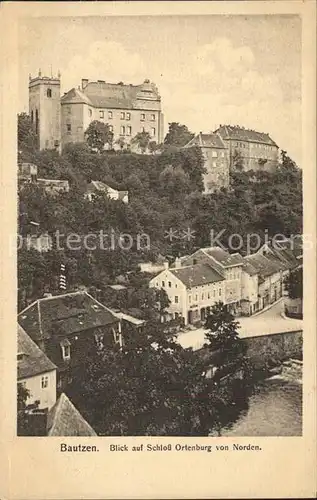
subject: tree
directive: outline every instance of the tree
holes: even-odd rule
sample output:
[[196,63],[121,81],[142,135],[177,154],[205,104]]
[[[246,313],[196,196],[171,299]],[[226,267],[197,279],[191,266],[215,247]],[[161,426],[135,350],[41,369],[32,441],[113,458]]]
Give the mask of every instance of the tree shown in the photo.
[[126,145],[126,143],[124,137],[119,137],[116,141],[115,143],[119,146],[120,150],[122,151]]
[[110,129],[109,125],[101,122],[97,120],[95,120],[90,123],[85,133],[85,137],[88,145],[92,150],[96,150],[100,153],[103,151],[106,144],[110,146],[112,145],[113,137],[113,133]]
[[287,290],[288,294],[291,299],[303,298],[303,270],[301,267],[290,272],[289,276],[286,277],[284,281],[285,285],[285,289]]
[[186,145],[193,138],[195,134],[189,131],[188,127],[177,122],[169,122],[169,128],[168,132],[165,137],[164,142],[165,146],[172,146],[181,147]]
[[35,152],[38,148],[38,137],[34,130],[33,124],[29,115],[25,113],[19,113],[18,116],[18,151],[25,154],[29,153],[30,154]]
[[156,141],[150,141],[148,145],[148,147],[149,151],[153,154],[158,150],[159,146]]
[[244,169],[244,165],[243,158],[240,152],[241,151],[239,151],[235,149],[234,153],[232,157],[232,170],[235,171],[242,172]]
[[218,302],[212,307],[211,312],[206,321],[206,328],[210,331],[205,335],[208,342],[205,346],[211,351],[211,362],[213,369],[213,374],[212,379],[219,390],[214,393],[214,414],[218,435],[221,431],[221,427],[229,423],[231,419],[235,417],[237,412],[247,404],[248,396],[248,390],[251,384],[251,368],[246,355],[247,348],[245,343],[239,338],[238,331],[239,324],[230,313],[222,302]]
[[140,149],[143,154],[145,153],[149,145],[150,141],[150,135],[148,132],[142,131],[144,132],[139,132],[136,136],[132,138],[131,143],[131,145],[133,145]]

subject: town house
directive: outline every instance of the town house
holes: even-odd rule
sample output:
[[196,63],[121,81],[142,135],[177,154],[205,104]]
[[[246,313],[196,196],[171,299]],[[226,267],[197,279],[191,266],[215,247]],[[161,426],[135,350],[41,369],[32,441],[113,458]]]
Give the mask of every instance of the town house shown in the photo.
[[151,280],[149,286],[164,289],[167,294],[170,301],[170,305],[168,311],[170,319],[178,318],[182,318],[185,325],[199,322],[205,320],[209,313],[211,308],[216,302],[223,301],[225,292],[224,281],[224,277],[220,274],[207,263],[201,263],[193,265],[184,266],[180,266],[178,260],[177,267],[167,268]]
[[38,402],[38,409],[50,409],[56,403],[56,376],[57,368],[31,338],[30,338],[22,327],[18,325],[18,341],[17,364],[17,378],[18,384],[21,384],[30,392],[26,402],[26,406],[34,405]]
[[238,314],[240,312],[242,296],[242,275],[244,262],[242,256],[238,253],[231,254],[220,247],[207,247],[205,248],[201,248],[191,255],[183,258],[181,262],[183,266],[190,265],[194,265],[198,263],[208,263],[224,280],[224,294],[221,301],[228,307],[228,310],[234,314]]
[[39,299],[18,314],[18,322],[32,339],[58,367],[58,388],[63,389],[71,381],[73,368],[80,363],[92,342],[99,346],[122,346],[121,321],[112,311],[100,303],[86,292],[81,291]]

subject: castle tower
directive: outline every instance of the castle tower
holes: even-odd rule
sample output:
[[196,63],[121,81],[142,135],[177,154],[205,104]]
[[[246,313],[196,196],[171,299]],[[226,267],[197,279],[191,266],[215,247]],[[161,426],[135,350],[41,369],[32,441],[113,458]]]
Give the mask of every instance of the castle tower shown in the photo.
[[29,114],[35,130],[39,138],[39,149],[53,149],[60,150],[61,136],[60,127],[61,115],[60,92],[60,73],[56,78],[52,76],[48,77],[42,76],[40,70],[38,76],[34,78],[29,77]]

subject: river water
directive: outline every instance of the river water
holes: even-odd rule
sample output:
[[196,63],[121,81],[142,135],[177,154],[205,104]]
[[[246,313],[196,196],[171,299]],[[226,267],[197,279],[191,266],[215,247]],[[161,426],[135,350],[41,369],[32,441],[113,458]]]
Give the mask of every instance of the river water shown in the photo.
[[242,413],[238,420],[227,428],[222,429],[222,436],[302,436],[302,384],[298,381],[285,378],[280,376],[276,376],[265,380],[258,384],[256,392],[251,397],[249,401],[249,408]]

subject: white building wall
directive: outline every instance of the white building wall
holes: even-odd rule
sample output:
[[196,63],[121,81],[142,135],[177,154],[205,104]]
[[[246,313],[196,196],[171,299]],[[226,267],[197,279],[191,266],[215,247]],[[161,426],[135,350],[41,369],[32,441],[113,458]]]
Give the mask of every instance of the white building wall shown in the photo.
[[[30,393],[30,397],[28,399],[26,403],[28,404],[32,404],[39,400],[40,401],[39,408],[42,409],[46,408],[50,409],[54,405],[56,401],[56,370],[51,371],[34,376],[23,379],[18,380],[18,383],[23,383],[26,389],[28,389]],[[42,377],[47,377],[48,383],[46,388],[42,388]]]

